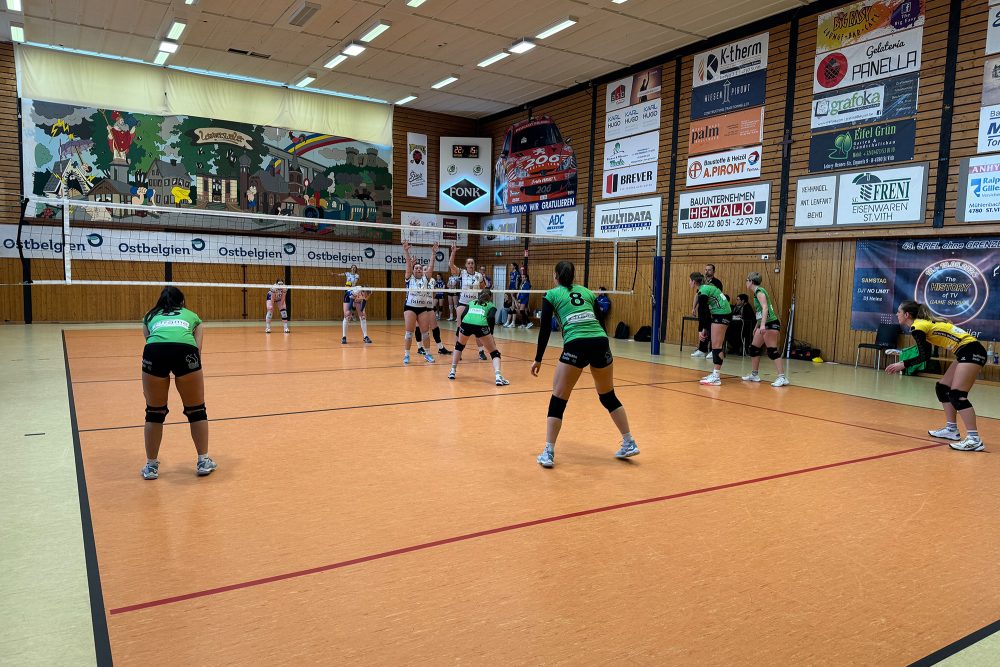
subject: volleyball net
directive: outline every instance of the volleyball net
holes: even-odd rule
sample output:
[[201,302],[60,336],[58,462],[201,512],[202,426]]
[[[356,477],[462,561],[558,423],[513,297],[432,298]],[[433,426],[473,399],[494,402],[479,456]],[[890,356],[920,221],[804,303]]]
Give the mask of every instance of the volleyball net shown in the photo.
[[499,228],[460,216],[402,213],[402,224],[369,222],[362,206],[330,211],[316,206],[293,206],[278,214],[180,207],[148,206],[102,201],[29,198],[19,226],[4,233],[3,256],[32,259],[32,285],[165,285],[265,290],[279,280],[298,290],[345,291],[345,274],[356,267],[366,292],[405,292],[403,242],[410,243],[410,254],[446,284],[439,291],[455,293],[456,288],[449,286],[451,250],[455,247],[454,263],[462,270],[470,258],[492,285],[495,296],[510,290],[512,264],[526,267],[531,287],[518,287],[517,292],[544,293],[551,285],[554,264],[565,259],[576,264],[576,282],[613,294],[630,294],[647,280],[654,250],[652,240],[593,238],[557,233],[543,234],[527,231],[527,218]]

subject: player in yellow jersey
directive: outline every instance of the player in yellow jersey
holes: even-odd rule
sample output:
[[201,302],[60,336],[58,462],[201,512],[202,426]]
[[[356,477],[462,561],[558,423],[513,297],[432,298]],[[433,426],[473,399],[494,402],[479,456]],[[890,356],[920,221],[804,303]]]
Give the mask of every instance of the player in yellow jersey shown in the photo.
[[[906,368],[929,360],[932,355],[931,346],[941,347],[954,352],[955,360],[934,388],[945,412],[946,424],[942,429],[927,431],[933,437],[955,441],[949,445],[953,449],[963,451],[982,451],[985,447],[978,433],[975,410],[968,399],[968,395],[982,367],[986,366],[987,358],[986,351],[976,338],[961,328],[942,318],[935,317],[925,305],[912,300],[902,301],[897,311],[897,320],[901,326],[910,328],[919,352],[918,356],[889,365],[885,369],[887,373],[900,373]],[[967,431],[966,439],[960,440],[956,415],[961,417]]]

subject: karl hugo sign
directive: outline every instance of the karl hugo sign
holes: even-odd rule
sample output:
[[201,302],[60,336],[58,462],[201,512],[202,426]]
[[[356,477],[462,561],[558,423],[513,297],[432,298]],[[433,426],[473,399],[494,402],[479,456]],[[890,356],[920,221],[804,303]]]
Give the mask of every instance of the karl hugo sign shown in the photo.
[[691,122],[689,132],[689,155],[695,155],[761,143],[763,139],[763,107],[758,107]]
[[956,217],[959,222],[988,222],[1000,220],[1000,155],[967,158],[961,162],[958,183],[958,199]]
[[654,237],[658,232],[662,200],[659,196],[641,199],[627,200],[612,203],[598,204],[595,208],[595,238],[617,238]]
[[767,69],[769,33],[763,33],[758,35],[734,42],[696,55],[693,61],[693,86],[696,88],[741,75]]
[[892,162],[912,160],[914,156],[916,135],[916,119],[912,118],[896,121],[859,127],[842,131],[813,135],[810,140],[810,150],[809,171],[813,172],[878,165]]
[[659,66],[611,83],[607,86],[605,140],[609,141],[632,135],[660,129],[661,106],[660,93],[662,72]]
[[818,17],[817,34],[817,53],[823,53],[873,39],[889,36],[896,32],[925,25],[925,0],[861,0],[822,14]]
[[685,192],[680,193],[678,234],[707,234],[734,231],[738,232],[767,231],[769,223],[769,207],[770,183],[763,183],[734,188]]
[[922,222],[925,216],[927,164],[906,167],[840,174],[838,186],[837,224],[877,224]]
[[849,87],[887,78],[920,71],[921,63],[923,28],[915,28],[886,37],[851,45],[838,50],[815,55],[813,93],[819,93]]
[[688,159],[687,166],[686,187],[694,187],[737,181],[759,179],[761,174],[761,165],[762,145],[693,157]]
[[919,75],[915,73],[889,79],[861,87],[814,96],[812,107],[811,129],[815,131],[832,130],[862,124],[908,117],[916,115],[919,81]]

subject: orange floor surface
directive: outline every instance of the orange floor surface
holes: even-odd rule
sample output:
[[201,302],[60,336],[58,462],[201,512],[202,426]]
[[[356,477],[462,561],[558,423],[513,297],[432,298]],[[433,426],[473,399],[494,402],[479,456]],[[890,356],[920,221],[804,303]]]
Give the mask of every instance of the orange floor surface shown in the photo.
[[[495,387],[490,366],[467,351],[456,381],[447,380],[448,358],[402,366],[402,328],[373,326],[371,346],[361,346],[355,324],[350,345],[340,345],[340,327],[297,327],[289,337],[247,328],[209,328],[203,354],[214,475],[195,477],[195,453],[173,388],[158,481],[141,479],[143,410],[139,358],[143,342],[136,330],[66,331],[65,336],[112,652],[118,664],[564,664],[733,665],[908,664],[1000,618],[1000,523],[992,509],[1000,505],[1000,456],[954,452],[925,434],[942,421],[941,412],[798,387],[776,388],[725,378],[721,387],[700,386],[698,371],[617,358],[614,375],[642,454],[630,461],[616,461],[617,433],[585,373],[571,398],[551,471],[537,466],[558,347],[549,350],[540,378],[529,374],[534,345],[501,341],[507,387]],[[1000,444],[999,422],[981,418],[983,439]]]

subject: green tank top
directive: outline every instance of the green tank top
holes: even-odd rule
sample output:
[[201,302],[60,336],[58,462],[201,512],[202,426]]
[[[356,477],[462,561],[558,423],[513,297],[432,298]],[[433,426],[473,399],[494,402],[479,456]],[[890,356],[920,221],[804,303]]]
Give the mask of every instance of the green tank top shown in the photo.
[[712,315],[731,315],[732,309],[724,294],[715,285],[706,284],[700,286],[698,290],[699,294],[705,295],[708,299],[709,308]]
[[489,322],[488,317],[489,310],[493,308],[493,304],[489,302],[483,303],[477,301],[469,302],[467,311],[463,317],[462,322],[474,326],[488,326]]
[[198,315],[184,307],[177,311],[172,311],[168,313],[159,313],[144,322],[149,331],[149,335],[146,340],[147,344],[152,343],[179,343],[198,346],[193,333],[195,328],[202,323]]
[[574,284],[569,288],[559,286],[549,290],[544,297],[552,306],[561,324],[564,343],[581,338],[608,338],[595,313],[595,296],[588,288]]
[[761,320],[761,307],[757,297],[758,293],[763,293],[765,297],[767,305],[767,316],[765,320],[765,323],[773,321],[778,319],[774,311],[772,301],[768,293],[764,288],[757,286],[754,290],[754,294],[752,299],[752,303],[756,314],[756,319]]

